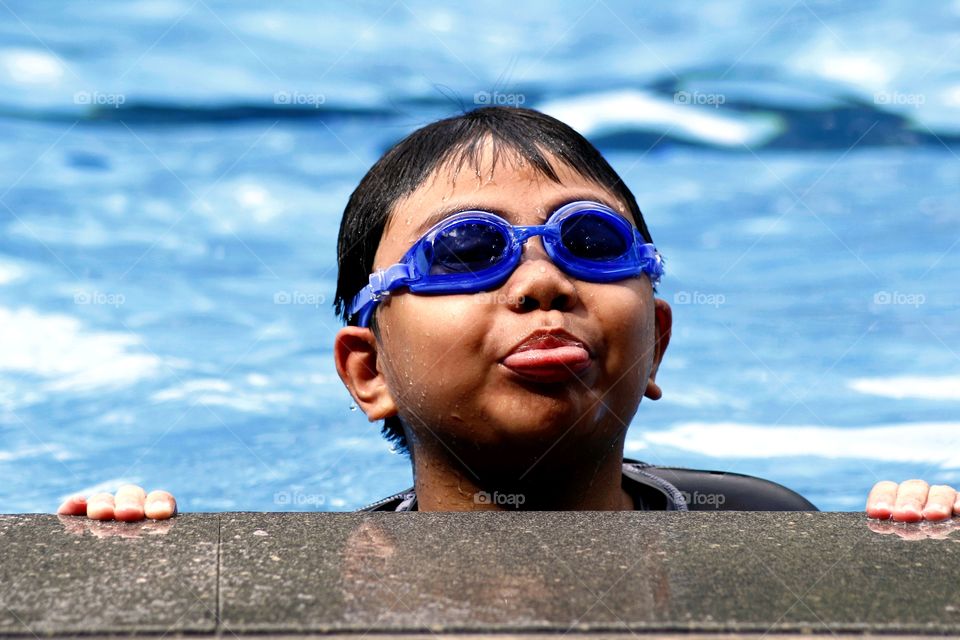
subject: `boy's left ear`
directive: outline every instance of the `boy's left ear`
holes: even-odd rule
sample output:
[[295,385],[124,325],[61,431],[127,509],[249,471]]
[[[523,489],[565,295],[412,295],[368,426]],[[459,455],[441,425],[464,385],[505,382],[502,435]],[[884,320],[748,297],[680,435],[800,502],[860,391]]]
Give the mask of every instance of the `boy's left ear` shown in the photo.
[[656,374],[670,340],[672,325],[672,311],[668,303],[663,299],[655,298],[655,330],[654,359],[644,396],[652,400],[659,400],[662,396],[662,391],[655,381]]
[[379,347],[371,329],[354,326],[347,326],[339,330],[335,338],[334,352],[337,372],[359,407],[371,422],[397,415],[397,407],[379,362]]

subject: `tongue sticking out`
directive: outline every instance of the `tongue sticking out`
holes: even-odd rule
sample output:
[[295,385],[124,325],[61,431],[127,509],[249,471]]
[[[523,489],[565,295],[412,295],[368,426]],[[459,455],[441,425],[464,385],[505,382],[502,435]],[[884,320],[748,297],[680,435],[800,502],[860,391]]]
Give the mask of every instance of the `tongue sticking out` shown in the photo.
[[559,382],[571,379],[591,365],[591,359],[587,350],[582,346],[570,344],[559,346],[551,346],[543,345],[539,348],[529,348],[513,352],[502,361],[504,365],[522,377],[541,382]]
[[511,368],[535,368],[551,366],[567,366],[572,368],[589,362],[589,353],[582,347],[569,345],[550,348],[530,349],[513,353],[504,359],[504,364]]

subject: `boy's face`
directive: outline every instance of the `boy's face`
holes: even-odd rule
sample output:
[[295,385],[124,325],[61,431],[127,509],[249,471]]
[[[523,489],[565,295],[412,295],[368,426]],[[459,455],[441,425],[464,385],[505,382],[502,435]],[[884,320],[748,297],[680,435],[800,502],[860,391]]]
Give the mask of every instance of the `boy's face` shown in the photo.
[[[469,464],[469,459],[488,461],[493,452],[506,466],[529,461],[546,453],[590,455],[589,449],[608,450],[622,439],[642,396],[660,397],[652,378],[669,338],[670,312],[666,303],[653,297],[651,283],[645,275],[611,283],[584,282],[564,273],[548,257],[538,236],[527,241],[520,264],[499,289],[474,294],[420,295],[403,292],[387,297],[377,310],[378,341],[370,333],[368,342],[375,351],[376,380],[344,380],[371,420],[399,414],[407,428],[408,442],[415,457],[422,446],[447,449]],[[602,202],[633,222],[629,210],[614,195],[559,162],[552,161],[562,182],[556,183],[505,153],[492,172],[488,146],[480,170],[442,168],[394,209],[375,256],[375,270],[393,266],[433,223],[428,221],[438,213],[480,208],[497,213],[514,225],[541,225],[559,206],[578,199]],[[590,358],[538,371],[511,369],[509,356],[534,333],[564,330],[564,339],[579,341]],[[361,334],[370,330],[350,326],[341,332]]]

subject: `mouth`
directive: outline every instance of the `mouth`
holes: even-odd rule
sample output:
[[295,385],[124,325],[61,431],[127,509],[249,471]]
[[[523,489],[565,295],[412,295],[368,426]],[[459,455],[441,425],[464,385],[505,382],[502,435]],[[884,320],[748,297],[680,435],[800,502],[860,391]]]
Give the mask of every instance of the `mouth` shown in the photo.
[[546,329],[533,332],[513,348],[501,362],[505,367],[526,380],[543,383],[556,383],[569,381],[583,373],[592,365],[593,357],[586,344],[575,336],[565,331],[556,329]]

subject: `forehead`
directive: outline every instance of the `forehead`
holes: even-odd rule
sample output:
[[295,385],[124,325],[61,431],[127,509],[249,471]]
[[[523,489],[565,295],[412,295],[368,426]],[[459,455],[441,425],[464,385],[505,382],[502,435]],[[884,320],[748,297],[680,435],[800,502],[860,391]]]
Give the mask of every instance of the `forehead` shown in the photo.
[[513,151],[505,151],[495,156],[489,143],[482,149],[477,162],[448,162],[441,165],[412,193],[395,204],[383,233],[375,266],[380,268],[397,260],[432,225],[455,212],[471,209],[483,209],[496,213],[514,224],[540,224],[559,206],[575,200],[594,200],[609,206],[631,220],[632,216],[624,203],[608,190],[555,158],[548,158],[560,182],[553,181]]

